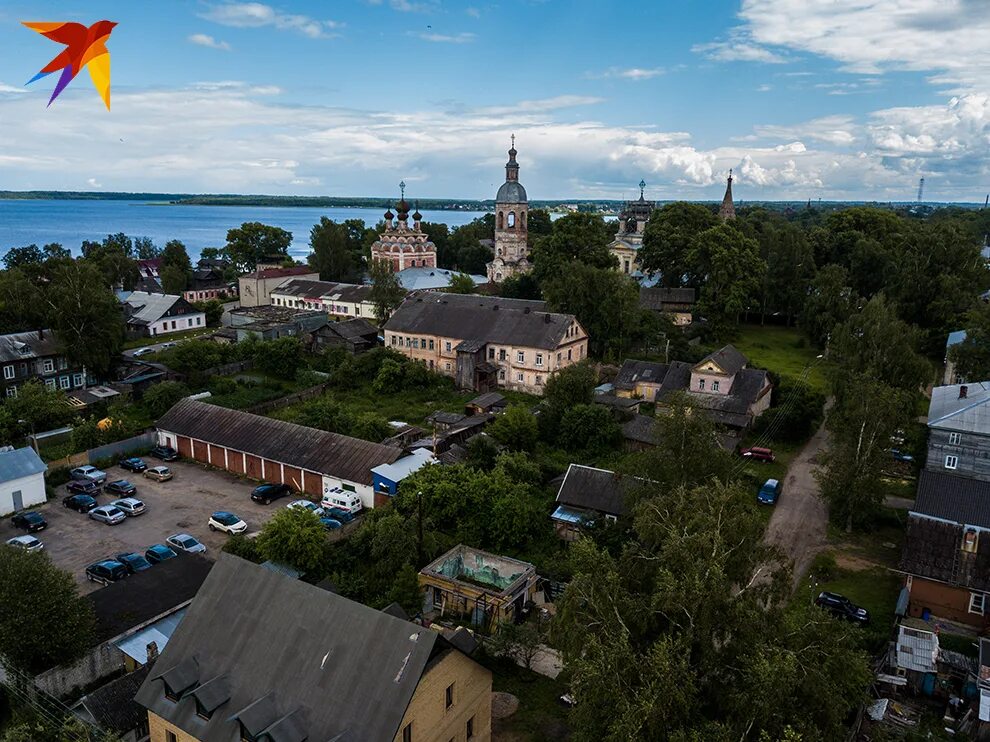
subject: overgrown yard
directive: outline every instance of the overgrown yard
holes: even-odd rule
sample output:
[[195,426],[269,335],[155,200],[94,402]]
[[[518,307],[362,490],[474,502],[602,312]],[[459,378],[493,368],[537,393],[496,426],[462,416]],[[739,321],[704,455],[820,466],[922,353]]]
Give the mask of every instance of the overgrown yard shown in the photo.
[[[820,351],[811,345],[804,333],[798,329],[775,326],[741,325],[732,343],[749,358],[751,365],[768,369],[780,375],[799,378],[808,366],[815,363]],[[809,384],[818,391],[827,393],[827,386],[822,363],[818,363],[809,372],[807,378]]]
[[534,673],[505,660],[483,658],[483,662],[493,673],[493,691],[512,694],[519,702],[518,708],[509,718],[493,719],[493,740],[504,742],[518,742],[552,740],[564,740],[569,738],[568,718],[569,710],[559,698],[568,691],[565,683]]

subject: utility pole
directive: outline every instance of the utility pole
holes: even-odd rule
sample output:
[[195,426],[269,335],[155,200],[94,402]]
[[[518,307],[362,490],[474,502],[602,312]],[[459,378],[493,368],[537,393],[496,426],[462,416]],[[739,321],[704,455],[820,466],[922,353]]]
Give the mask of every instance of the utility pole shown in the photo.
[[417,493],[417,529],[418,533],[417,544],[417,567],[422,567],[423,563],[423,532],[422,509],[422,492],[420,489]]

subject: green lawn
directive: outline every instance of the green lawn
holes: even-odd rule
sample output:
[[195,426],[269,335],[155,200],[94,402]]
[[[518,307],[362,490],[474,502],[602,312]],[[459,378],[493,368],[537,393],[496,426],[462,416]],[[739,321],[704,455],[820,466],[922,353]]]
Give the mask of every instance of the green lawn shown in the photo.
[[[820,351],[811,345],[804,334],[798,329],[775,326],[741,325],[731,343],[749,358],[752,365],[768,369],[778,374],[798,379],[809,365],[815,363]],[[819,362],[809,373],[807,378],[810,385],[822,392],[827,392],[827,384],[823,371],[823,363]]]
[[167,342],[174,342],[193,338],[213,333],[218,328],[208,327],[201,327],[192,329],[187,331],[149,337],[143,337],[126,341],[123,345],[123,349],[132,349]]
[[559,701],[560,696],[567,692],[566,684],[523,669],[511,663],[500,660],[484,659],[483,663],[493,671],[493,691],[510,693],[520,700],[519,708],[510,718],[502,720],[493,720],[493,731],[520,742],[526,741],[561,740],[569,738],[568,719],[569,709]]
[[902,577],[880,566],[875,568],[860,570],[837,569],[832,579],[826,582],[814,584],[805,580],[794,599],[812,599],[819,592],[824,590],[841,594],[870,612],[870,624],[862,630],[868,647],[872,649],[881,647],[890,638],[897,600],[902,587]]

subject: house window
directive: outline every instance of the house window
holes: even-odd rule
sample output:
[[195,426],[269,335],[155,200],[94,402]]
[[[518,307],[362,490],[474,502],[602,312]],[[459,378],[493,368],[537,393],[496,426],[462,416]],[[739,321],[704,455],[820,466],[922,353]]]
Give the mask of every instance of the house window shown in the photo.
[[421,342],[421,348],[426,350],[427,346],[427,339],[422,337]]
[[446,362],[445,365],[445,370],[450,371],[451,369],[451,364],[450,362]]
[[454,702],[454,685],[453,683],[446,687],[445,694],[445,709],[448,710],[453,706]]
[[535,376],[535,384],[538,386],[542,385],[542,375],[538,374],[536,375]]
[[69,376],[63,376],[59,378],[59,385],[62,390],[71,389],[71,380]]
[[717,380],[713,381],[711,387],[711,391],[715,392],[719,391],[719,382],[720,381]]
[[568,361],[572,360],[572,350],[570,349],[568,349],[567,354],[567,359]]
[[406,347],[408,348],[412,347],[412,339],[408,337],[405,338],[406,342]]
[[45,381],[46,387],[52,390],[56,390],[56,383],[55,379],[51,378],[53,379],[46,379]]
[[954,470],[958,467],[958,457],[956,456],[950,455],[945,457],[944,465],[946,469]]
[[556,359],[558,367],[561,363],[562,355],[558,352],[556,355]]
[[82,373],[78,373],[73,375],[73,386],[80,387],[84,385],[84,377]]
[[536,356],[536,360],[535,362],[536,366],[543,366],[543,354],[541,353],[537,353]]
[[506,361],[507,359],[507,351],[504,349],[500,349],[499,352],[499,360],[502,361]]
[[68,366],[67,359],[63,357],[59,357],[57,360],[59,370],[65,370]]
[[193,325],[193,318],[188,318],[187,322],[188,324],[187,325],[188,327],[192,327]]
[[961,434],[956,432],[949,433],[949,445],[960,445],[961,441]]
[[412,723],[409,723],[403,728],[402,733],[402,742],[412,742]]
[[54,363],[52,359],[45,359],[43,362],[43,373],[52,373],[54,370]]
[[4,379],[11,380],[9,379],[14,379],[15,375],[15,369],[13,365],[8,365],[4,367]]
[[178,702],[179,698],[179,694],[173,691],[171,687],[167,683],[164,686],[164,694],[166,699],[172,702]]
[[698,390],[700,391],[704,391],[705,389],[705,380],[703,379],[699,379],[698,384]]
[[506,373],[504,369],[499,370],[499,380],[504,381],[506,378]]
[[517,363],[521,363],[519,364],[525,363],[525,355],[523,351],[518,351],[517,354]]
[[412,341],[412,347],[415,349],[419,349],[419,339],[415,338]]
[[196,325],[198,326],[202,324],[202,317],[196,317]]
[[347,483],[342,483],[342,489],[349,492],[356,493],[356,489],[354,485],[346,484]]
[[495,357],[495,348],[491,346],[488,350],[488,358],[490,359],[494,359]]
[[983,593],[971,593],[970,598],[968,612],[982,615],[985,611],[986,595]]
[[6,397],[17,398],[17,388],[13,386],[6,388]]
[[469,740],[474,738],[474,717],[472,717],[467,720],[466,725],[466,738]]
[[174,320],[171,323],[171,329],[176,330],[177,328],[177,322],[178,321]]
[[170,730],[165,730],[165,736],[166,742],[177,742],[177,737],[174,732]]
[[444,348],[446,352],[450,352],[451,350],[451,342],[446,340],[445,344],[445,348]]
[[517,375],[517,381],[521,383],[522,382],[524,381],[524,375],[522,372],[518,372]]
[[208,720],[212,717],[212,712],[208,710],[197,700],[196,704],[197,710],[197,716],[202,719]]
[[395,346],[396,344],[396,336],[392,335],[394,336],[391,336],[391,345]]
[[433,339],[429,339],[428,344],[429,342],[429,350],[433,351],[434,349],[435,351],[435,342]]

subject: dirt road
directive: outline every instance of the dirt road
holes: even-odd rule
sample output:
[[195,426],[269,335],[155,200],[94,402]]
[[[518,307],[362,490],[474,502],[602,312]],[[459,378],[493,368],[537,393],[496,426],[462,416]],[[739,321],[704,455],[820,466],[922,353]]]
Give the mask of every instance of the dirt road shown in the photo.
[[793,564],[793,584],[795,588],[808,569],[814,557],[825,546],[828,515],[826,505],[818,496],[819,486],[813,475],[816,456],[827,446],[827,434],[823,424],[789,465],[783,485],[783,492],[776,505],[765,535],[765,541],[779,547]]

